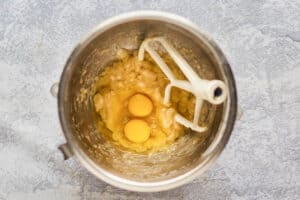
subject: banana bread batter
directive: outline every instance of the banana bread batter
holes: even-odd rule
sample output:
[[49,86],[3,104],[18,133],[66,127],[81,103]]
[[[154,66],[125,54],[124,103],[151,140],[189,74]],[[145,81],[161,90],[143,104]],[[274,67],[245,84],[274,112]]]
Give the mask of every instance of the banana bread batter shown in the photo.
[[[186,91],[174,89],[172,91],[171,104],[167,106],[163,104],[163,98],[164,90],[169,81],[160,69],[151,58],[146,56],[145,61],[138,61],[137,57],[137,53],[130,54],[123,50],[119,54],[119,60],[106,67],[104,71],[98,76],[94,85],[95,93],[93,100],[94,106],[97,113],[97,121],[99,132],[119,146],[125,149],[137,152],[155,152],[172,143],[185,132],[185,127],[174,121],[174,116],[177,111],[191,120],[194,110],[194,97]],[[166,62],[176,76],[181,79],[185,79],[185,77],[169,57],[163,57]]]

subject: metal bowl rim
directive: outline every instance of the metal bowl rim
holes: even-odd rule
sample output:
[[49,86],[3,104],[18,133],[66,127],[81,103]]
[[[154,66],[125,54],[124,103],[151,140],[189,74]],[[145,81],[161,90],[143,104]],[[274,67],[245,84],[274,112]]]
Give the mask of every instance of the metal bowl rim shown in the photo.
[[[177,15],[158,11],[136,11],[134,12],[124,13],[106,20],[91,31],[91,33],[84,37],[74,49],[67,61],[64,67],[59,84],[58,99],[58,105],[59,119],[67,142],[73,153],[84,167],[98,178],[114,186],[127,190],[143,192],[151,192],[168,190],[185,184],[198,176],[208,169],[215,161],[226,145],[232,132],[236,117],[237,107],[237,99],[236,88],[234,78],[228,62],[221,50],[213,40],[193,23],[186,19]],[[194,34],[194,35],[207,41],[218,57],[222,57],[223,61],[222,66],[227,68],[227,72],[229,76],[228,79],[231,80],[232,90],[230,107],[230,111],[228,114],[228,122],[222,136],[227,136],[226,138],[222,137],[220,142],[216,146],[218,149],[213,156],[206,158],[201,164],[184,174],[167,180],[154,182],[141,182],[129,180],[115,175],[101,168],[87,156],[76,141],[68,124],[64,115],[65,111],[64,102],[64,97],[66,90],[66,78],[70,75],[69,70],[75,59],[89,43],[91,41],[100,34],[117,25],[129,22],[136,21],[138,20],[155,20],[170,23],[180,27]]]

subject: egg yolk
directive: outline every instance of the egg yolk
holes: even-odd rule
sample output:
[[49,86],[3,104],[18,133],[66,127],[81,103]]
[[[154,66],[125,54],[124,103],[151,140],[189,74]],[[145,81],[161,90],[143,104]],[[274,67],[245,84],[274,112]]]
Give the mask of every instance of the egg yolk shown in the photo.
[[128,106],[129,112],[133,115],[137,117],[144,117],[150,114],[153,108],[153,105],[151,101],[147,96],[140,94],[135,94],[137,95],[133,95],[129,100]]
[[124,130],[125,135],[131,142],[140,143],[147,141],[150,136],[150,128],[148,124],[143,120],[138,119],[134,119],[132,120],[131,120],[125,125]]

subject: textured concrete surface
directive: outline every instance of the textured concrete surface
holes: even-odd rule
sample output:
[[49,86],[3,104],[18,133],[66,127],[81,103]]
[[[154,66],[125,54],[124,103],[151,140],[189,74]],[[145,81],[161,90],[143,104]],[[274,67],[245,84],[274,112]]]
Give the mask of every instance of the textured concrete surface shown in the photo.
[[[227,199],[300,199],[300,18],[300,0],[263,0],[232,1],[226,0],[213,1],[209,0],[159,0],[143,0],[93,1],[79,0],[75,1],[63,0],[44,1],[40,0],[0,0],[0,199],[16,200],[51,199],[75,200],[80,199],[204,199],[208,200]],[[149,194],[129,192],[115,188],[98,180],[90,174],[74,159],[64,162],[56,147],[64,141],[57,114],[56,101],[49,93],[50,85],[58,80],[64,64],[69,54],[80,38],[86,34],[90,29],[107,18],[126,11],[138,10],[141,9],[151,9],[168,11],[187,17],[212,35],[227,55],[236,77],[240,105],[245,110],[242,119],[238,122],[228,145],[213,168],[192,183],[172,191]]]

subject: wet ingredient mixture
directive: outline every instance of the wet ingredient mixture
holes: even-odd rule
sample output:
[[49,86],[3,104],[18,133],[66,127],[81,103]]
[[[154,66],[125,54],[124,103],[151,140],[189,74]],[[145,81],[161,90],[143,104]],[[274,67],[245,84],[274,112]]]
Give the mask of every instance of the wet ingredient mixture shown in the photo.
[[[105,69],[96,79],[94,86],[95,94],[93,100],[94,105],[97,116],[96,120],[100,133],[120,147],[129,150],[137,152],[154,152],[160,150],[168,145],[173,143],[176,139],[183,135],[186,128],[174,121],[174,116],[177,111],[186,117],[191,119],[194,111],[194,97],[186,91],[174,89],[172,91],[171,104],[166,106],[163,103],[164,90],[169,81],[160,69],[151,58],[146,56],[145,61],[138,61],[136,53],[129,54],[125,51],[120,51],[119,60],[108,66]],[[169,57],[163,57],[165,61],[177,77],[181,79],[185,79],[185,77]]]

